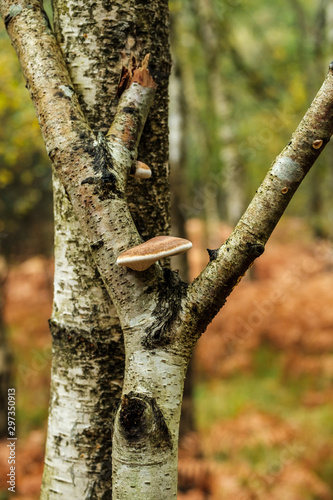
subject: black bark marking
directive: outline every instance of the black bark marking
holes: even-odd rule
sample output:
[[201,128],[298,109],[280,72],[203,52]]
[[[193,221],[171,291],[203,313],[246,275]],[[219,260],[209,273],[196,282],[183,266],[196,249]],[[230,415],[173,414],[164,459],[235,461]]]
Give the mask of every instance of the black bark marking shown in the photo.
[[263,244],[259,243],[251,244],[252,243],[247,243],[247,249],[249,254],[255,259],[264,253],[265,247]]
[[[92,329],[88,331],[62,327],[54,321],[49,320],[53,341],[53,369],[61,375],[70,367],[77,366],[82,368],[82,377],[86,380],[94,380],[93,384],[82,384],[79,380],[71,379],[67,381],[69,392],[73,386],[75,391],[81,391],[86,400],[88,394],[93,396],[94,406],[83,410],[89,420],[89,426],[82,430],[74,427],[71,443],[77,451],[77,455],[84,457],[88,469],[93,472],[98,468],[98,473],[93,475],[93,486],[90,499],[111,499],[108,492],[105,492],[105,484],[110,481],[112,473],[112,439],[114,418],[121,400],[121,386],[113,382],[117,380],[122,380],[124,368],[124,356],[123,341],[118,342],[111,339],[123,334],[119,326],[115,326],[107,330]],[[56,436],[56,443],[63,448],[65,444],[61,439]],[[53,404],[61,405],[61,401],[57,397]],[[94,373],[97,367],[98,372]]]
[[22,12],[22,6],[18,4],[16,5],[12,5],[9,10],[9,13],[5,16],[4,21],[4,22],[6,29],[8,25],[11,20],[15,17]]
[[132,445],[140,445],[141,442],[148,439],[151,445],[160,449],[167,448],[172,448],[172,441],[169,431],[162,413],[156,402],[155,398],[142,394],[131,392],[122,397],[121,406],[119,416],[119,421],[122,433],[126,440]]
[[120,198],[124,198],[124,192],[118,188],[118,181],[113,169],[113,160],[107,145],[105,137],[99,132],[96,145],[96,140],[89,139],[79,146],[73,148],[73,149],[87,154],[92,158],[93,168],[97,176],[90,176],[81,181],[81,185],[90,184],[95,186],[93,194],[98,196],[101,202],[106,199]]
[[218,253],[218,249],[207,249],[207,251],[209,255],[209,260],[211,261],[216,260]]
[[96,179],[93,177],[89,177],[85,179],[81,182],[81,185],[88,184],[94,184],[96,183]]
[[[80,343],[84,340],[89,343],[96,343],[97,337],[99,342],[108,343],[113,343],[112,338],[113,332],[117,329],[117,336],[122,335],[122,331],[120,327],[113,327],[109,329],[104,329],[100,331],[93,328],[89,330],[82,330],[70,328],[60,325],[56,322],[50,318],[49,323],[49,327],[51,335],[54,341],[60,341],[62,345],[69,342]],[[98,311],[95,312],[98,314]]]
[[122,397],[120,414],[119,417],[121,427],[124,435],[129,442],[134,442],[139,440],[143,438],[146,432],[147,422],[144,414],[147,406],[146,402],[141,400],[137,397],[133,397],[132,393]]
[[104,244],[103,240],[100,240],[94,243],[90,244],[90,247],[92,251],[96,251],[101,248]]
[[103,183],[110,183],[113,185],[115,184],[117,180],[115,175],[112,172],[104,171],[102,175],[101,179]]
[[60,446],[63,439],[63,437],[59,435],[55,435],[57,436],[54,436],[54,445],[55,451],[58,457],[61,455],[60,450]]
[[79,137],[81,140],[85,140],[89,139],[90,135],[90,133],[89,135],[86,131],[82,131],[79,133]]
[[122,108],[122,111],[129,114],[135,114],[139,111],[134,107],[126,106]]
[[99,199],[102,201],[106,199],[110,199],[115,197],[122,198],[124,197],[124,193],[117,187],[117,180],[116,175],[112,172],[113,166],[113,160],[106,142],[106,138],[100,132],[97,139],[98,143],[95,149],[93,160],[93,167],[96,173],[100,174],[100,182],[96,186],[94,194],[98,195]]
[[188,284],[181,280],[181,279],[177,273],[167,268],[163,268],[164,278],[159,286],[157,293],[158,298],[156,307],[152,314],[154,320],[152,325],[142,343],[143,346],[148,349],[153,349],[159,346],[163,346],[167,345],[172,341],[173,333],[173,326],[178,316],[181,305],[181,299],[186,293]]
[[70,97],[65,95],[65,93],[61,91],[57,91],[54,95],[56,96],[54,97],[58,97],[66,99],[70,101],[71,101],[71,98]]

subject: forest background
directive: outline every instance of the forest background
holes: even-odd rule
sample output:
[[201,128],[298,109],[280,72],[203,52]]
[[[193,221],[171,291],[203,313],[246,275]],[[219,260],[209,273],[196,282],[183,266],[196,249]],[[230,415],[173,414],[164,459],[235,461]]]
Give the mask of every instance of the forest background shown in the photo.
[[[180,450],[179,473],[179,498],[191,500],[234,498],[333,499],[333,315],[331,311],[333,267],[332,223],[333,153],[330,143],[299,190],[266,250],[199,343],[194,362],[194,427],[183,439]],[[206,248],[215,248],[225,238],[253,195],[271,162],[284,146],[319,88],[333,56],[333,2],[329,0],[278,0],[272,4],[259,0],[171,0],[170,4],[173,71],[170,86],[170,160],[172,172],[172,205],[174,234],[185,234],[195,244],[188,255],[190,279],[196,276],[208,260]],[[31,102],[17,60],[2,24],[0,38],[0,236],[1,339],[3,358],[2,368],[11,367],[11,381],[1,375],[2,386],[14,386],[17,393],[17,422],[20,440],[18,451],[18,493],[13,498],[38,499],[41,478],[49,392],[50,344],[47,321],[50,316],[52,296],[52,259],[53,243],[51,171]],[[5,479],[7,451],[0,446],[0,500],[8,498]],[[174,266],[186,274],[183,261],[175,261]]]

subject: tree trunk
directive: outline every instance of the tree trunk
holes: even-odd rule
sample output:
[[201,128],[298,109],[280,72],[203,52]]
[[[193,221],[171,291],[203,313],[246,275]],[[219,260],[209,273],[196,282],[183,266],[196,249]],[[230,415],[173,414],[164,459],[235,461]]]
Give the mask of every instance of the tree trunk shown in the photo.
[[[309,99],[315,94],[318,83],[318,76],[324,72],[325,64],[325,47],[329,45],[329,36],[328,25],[330,13],[330,4],[329,0],[318,0],[316,7],[316,11],[313,19],[308,23],[306,12],[302,3],[297,0],[292,0],[291,6],[295,16],[295,23],[299,32],[298,42],[299,61],[303,61],[309,58],[308,53],[308,49],[304,43],[304,39],[311,43],[311,58],[308,65],[310,70],[305,73],[303,82]],[[325,201],[325,187],[329,182],[331,168],[329,155],[322,162],[321,169],[314,169],[311,173],[311,181],[309,184],[309,190],[308,217],[315,237],[320,238],[327,237],[330,230],[325,229],[325,222],[327,219],[327,207]],[[302,72],[303,62],[300,65],[300,72]]]
[[55,272],[53,309],[50,324],[53,346],[49,416],[45,463],[41,499],[69,498],[111,498],[112,479],[112,437],[113,421],[120,399],[123,379],[124,359],[123,336],[115,310],[92,260],[88,246],[64,189],[54,174],[54,190],[55,238]]
[[[186,227],[186,221],[184,215],[180,209],[181,204],[187,197],[185,177],[186,157],[186,146],[185,142],[187,126],[186,113],[186,107],[184,101],[183,88],[180,76],[178,59],[174,56],[174,65],[170,80],[170,116],[169,121],[170,133],[169,137],[170,141],[171,198],[171,209],[172,232],[176,237],[187,238]],[[193,387],[194,367],[193,358],[190,359],[185,380],[181,412],[180,429],[180,439],[190,432],[194,431],[195,427],[193,396]],[[189,281],[189,269],[187,255],[188,254],[184,253],[173,257],[173,268],[179,271],[181,277],[187,282]]]
[[[42,498],[66,495],[78,498],[89,498],[96,494],[100,498],[111,498],[113,420],[119,403],[123,383],[124,363],[123,337],[117,314],[93,261],[89,249],[71,205],[55,174],[54,179],[55,229],[55,294],[52,317],[50,325],[53,338],[53,354],[50,410]],[[157,2],[152,2],[149,9],[142,9],[133,2],[96,2],[89,8],[86,3],[53,0],[54,30],[65,57],[74,87],[91,128],[97,132],[106,133],[113,119],[118,100],[117,93],[122,67],[128,65],[133,54],[139,61],[149,51],[155,55],[154,65],[159,72],[160,87],[150,119],[148,133],[144,132],[141,142],[141,160],[151,165],[155,182],[154,191],[133,179],[129,182],[128,191],[133,217],[144,239],[159,234],[167,234],[169,230],[169,218],[167,116],[167,79],[170,63],[166,31],[167,11],[165,4],[157,13]],[[73,401],[80,401],[80,407],[74,412]],[[67,461],[59,459],[65,456]]]
[[244,170],[238,148],[238,139],[235,130],[232,105],[226,91],[225,84],[223,80],[223,73],[220,68],[220,61],[221,41],[224,34],[221,34],[221,23],[217,22],[218,18],[214,11],[214,7],[211,1],[203,0],[196,0],[194,4],[200,20],[198,27],[198,32],[204,52],[209,78],[207,83],[209,88],[210,108],[215,115],[216,126],[215,131],[216,136],[215,143],[220,145],[218,154],[223,173],[222,194],[224,198],[225,219],[232,227],[236,224],[243,212],[245,206],[244,197]]

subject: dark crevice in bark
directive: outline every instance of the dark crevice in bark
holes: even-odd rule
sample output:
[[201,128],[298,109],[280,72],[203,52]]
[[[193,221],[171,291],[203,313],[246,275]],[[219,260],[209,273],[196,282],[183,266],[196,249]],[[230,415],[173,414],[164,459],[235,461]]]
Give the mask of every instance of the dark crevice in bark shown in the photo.
[[[52,337],[55,340],[59,340],[65,343],[73,341],[73,337],[82,339],[87,342],[94,343],[113,344],[115,337],[122,338],[122,331],[120,325],[114,325],[108,329],[100,330],[96,328],[86,329],[82,329],[67,327],[64,325],[59,325],[57,321],[50,319],[49,322],[49,326]],[[119,352],[123,352],[123,348]],[[118,341],[115,343],[118,344]]]
[[264,253],[265,247],[263,244],[257,243],[251,244],[253,243],[247,243],[247,250],[249,254],[250,258],[253,258],[253,260],[257,258]]
[[218,255],[218,249],[207,249],[208,254],[209,256],[209,260],[212,261],[216,259]]
[[146,336],[142,342],[143,346],[148,349],[165,346],[171,343],[175,330],[176,322],[179,316],[181,305],[181,300],[186,294],[188,286],[180,277],[177,272],[164,267],[163,271],[164,279],[160,282],[158,290],[156,291],[157,295],[156,307],[152,313],[153,322]]
[[119,414],[119,421],[122,434],[129,444],[140,448],[147,439],[151,445],[160,449],[167,448],[172,448],[172,440],[166,423],[162,413],[157,404],[155,399],[146,395],[130,392],[122,397],[121,406]]

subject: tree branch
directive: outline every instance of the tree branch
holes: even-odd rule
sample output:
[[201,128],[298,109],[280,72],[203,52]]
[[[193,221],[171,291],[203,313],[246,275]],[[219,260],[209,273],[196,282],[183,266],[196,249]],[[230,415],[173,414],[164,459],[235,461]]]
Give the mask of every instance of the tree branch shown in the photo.
[[188,288],[187,296],[184,302],[183,319],[187,332],[196,337],[203,331],[225,302],[228,296],[255,259],[263,253],[265,244],[304,177],[329,141],[333,131],[333,63],[331,63],[327,77],[309,109],[296,130],[292,136],[291,140],[274,162],[252,201],[229,238],[220,248],[210,254],[211,260],[203,271]]
[[132,161],[135,161],[137,156],[137,150],[145,122],[151,105],[155,96],[156,85],[148,70],[149,53],[143,61],[141,67],[134,70],[127,87],[132,90],[129,92],[125,90],[122,94],[113,122],[106,136],[111,147],[117,143],[126,148],[131,152]]
[[16,3],[12,0],[2,0],[0,4],[1,14],[4,21],[13,46],[18,55],[31,97],[34,103],[47,150],[49,154],[55,149],[65,149],[71,140],[78,140],[80,133],[91,134],[73,89],[71,81],[60,50],[53,36],[47,17],[38,0],[26,1]]
[[81,110],[60,50],[55,40],[39,0],[26,1],[16,4],[11,0],[0,0],[1,13],[13,45],[18,55],[37,114],[48,153],[65,188],[91,249],[93,257],[115,305],[126,310],[132,305],[132,316],[142,312],[151,305],[149,300],[135,308],[135,298],[142,296],[144,290],[161,279],[161,269],[158,265],[145,273],[138,274],[123,269],[114,263],[121,252],[142,242],[130,214],[125,194],[127,177],[136,158],[138,144],[155,91],[155,85],[149,74],[147,58],[142,66],[133,71],[128,87],[120,98],[116,117],[107,138],[99,134],[97,139],[89,127]]

